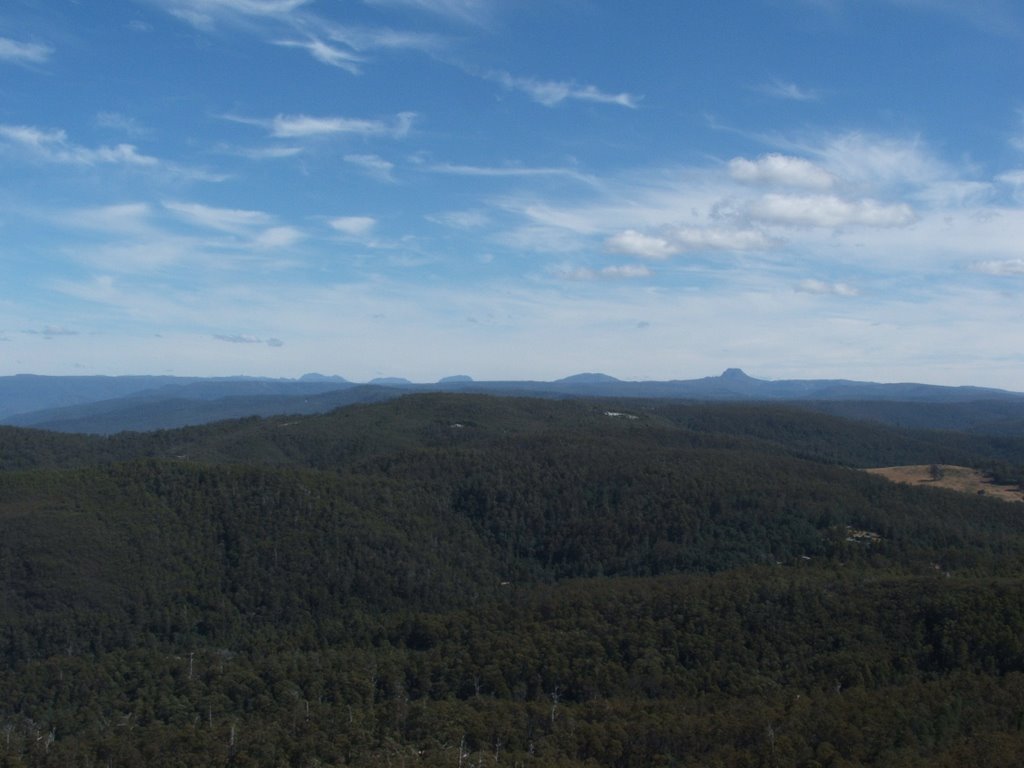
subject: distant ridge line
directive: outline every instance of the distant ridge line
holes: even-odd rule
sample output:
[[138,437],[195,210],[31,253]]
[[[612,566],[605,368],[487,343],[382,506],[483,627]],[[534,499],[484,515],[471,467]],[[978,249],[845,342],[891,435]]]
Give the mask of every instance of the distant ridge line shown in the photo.
[[652,381],[626,381],[598,372],[579,373],[553,381],[477,381],[466,375],[446,377],[434,383],[415,383],[401,377],[381,377],[362,385],[334,375],[304,374],[299,380],[250,377],[92,376],[49,377],[28,374],[0,377],[0,424],[73,432],[105,434],[128,430],[145,431],[200,424],[231,418],[320,412],[361,402],[372,402],[418,392],[452,392],[556,398],[585,397],[667,399],[706,401],[817,403],[902,403],[928,405],[991,402],[1007,403],[1007,420],[1024,420],[1024,410],[1018,415],[1013,407],[1024,407],[1024,393],[983,387],[864,382],[840,379],[818,380],[764,380],[751,377],[739,368],[728,368],[720,375],[688,380]]

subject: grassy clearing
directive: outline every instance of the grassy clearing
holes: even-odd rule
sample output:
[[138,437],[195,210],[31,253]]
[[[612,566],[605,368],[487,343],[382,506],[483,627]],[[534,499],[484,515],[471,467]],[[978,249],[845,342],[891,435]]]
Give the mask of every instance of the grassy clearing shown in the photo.
[[[996,485],[980,471],[967,467],[951,465],[909,465],[901,466],[872,468],[867,471],[884,477],[894,482],[916,485],[924,485],[949,489],[968,494],[988,496],[1010,502],[1024,502],[1024,492],[1016,485]],[[941,471],[941,477],[935,478],[932,466],[938,466]]]

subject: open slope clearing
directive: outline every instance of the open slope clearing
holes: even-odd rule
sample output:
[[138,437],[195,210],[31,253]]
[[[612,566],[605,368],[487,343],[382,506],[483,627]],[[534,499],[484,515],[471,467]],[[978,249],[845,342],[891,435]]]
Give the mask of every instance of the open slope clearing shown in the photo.
[[[967,467],[948,465],[909,465],[903,466],[883,467],[868,469],[868,472],[882,476],[894,482],[912,485],[923,485],[949,489],[968,494],[984,495],[1010,502],[1024,502],[1024,493],[1018,485],[997,485],[981,471]],[[932,466],[937,466],[940,470],[938,478],[933,471]]]

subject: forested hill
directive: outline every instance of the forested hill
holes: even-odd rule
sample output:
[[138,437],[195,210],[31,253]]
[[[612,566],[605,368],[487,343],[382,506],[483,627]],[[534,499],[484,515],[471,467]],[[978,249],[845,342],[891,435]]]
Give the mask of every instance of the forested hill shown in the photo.
[[1024,464],[1024,441],[905,431],[781,407],[688,405],[638,401],[558,401],[459,395],[421,395],[314,416],[247,419],[173,431],[92,438],[9,428],[0,432],[0,765],[502,765],[566,766],[735,765],[1014,765],[1024,746],[1024,505],[895,485],[854,468],[896,463]]
[[84,467],[106,462],[150,458],[211,463],[293,465],[317,469],[338,468],[370,456],[414,448],[428,450],[454,446],[486,448],[507,439],[546,435],[686,444],[783,453],[820,462],[855,467],[922,463],[1019,465],[1024,454],[1024,437],[981,435],[950,430],[908,429],[821,413],[803,406],[756,403],[718,404],[644,400],[579,399],[564,401],[479,395],[407,395],[389,403],[343,407],[326,414],[244,418],[179,429],[99,437],[0,426],[0,469]]

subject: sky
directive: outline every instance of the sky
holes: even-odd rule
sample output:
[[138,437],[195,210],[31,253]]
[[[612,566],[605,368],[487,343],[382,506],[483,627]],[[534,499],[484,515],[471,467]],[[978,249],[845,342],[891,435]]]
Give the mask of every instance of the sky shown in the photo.
[[1024,388],[1024,7],[1014,0],[726,0],[715,2],[590,0],[5,0],[0,6],[0,373],[294,377],[313,371],[359,381],[390,375],[424,382],[459,373],[481,380],[552,379],[591,370],[630,380],[699,378],[734,366],[763,379],[831,378]]

